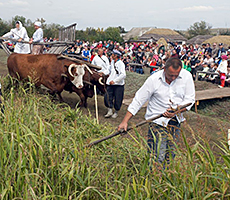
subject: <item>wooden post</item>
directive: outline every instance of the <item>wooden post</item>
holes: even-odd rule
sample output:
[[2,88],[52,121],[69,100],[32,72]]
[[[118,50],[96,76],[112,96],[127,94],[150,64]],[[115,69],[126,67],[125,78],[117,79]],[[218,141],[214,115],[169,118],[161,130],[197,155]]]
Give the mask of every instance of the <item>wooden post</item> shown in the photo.
[[4,51],[7,55],[8,56],[10,56],[11,53],[5,44],[3,42],[1,43],[0,44],[0,45]]
[[229,151],[230,149],[230,129],[228,129],[228,139]]
[[99,124],[98,110],[97,96],[96,84],[95,86],[94,84],[94,88],[95,100],[95,104],[96,116],[97,124]]
[[198,81],[199,73],[200,72],[196,72],[195,79],[195,81]]
[[198,113],[197,107],[199,104],[199,100],[198,100],[196,101],[195,102],[195,112]]

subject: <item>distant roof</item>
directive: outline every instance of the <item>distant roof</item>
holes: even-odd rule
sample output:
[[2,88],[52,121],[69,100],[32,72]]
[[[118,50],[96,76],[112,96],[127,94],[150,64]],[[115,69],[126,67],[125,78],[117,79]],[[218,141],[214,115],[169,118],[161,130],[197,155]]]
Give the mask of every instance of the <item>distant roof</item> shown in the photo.
[[127,33],[126,34],[124,37],[125,42],[126,41],[130,39],[136,39],[152,29],[155,29],[152,27],[135,27],[133,28]]
[[135,39],[136,39],[139,41],[146,41],[150,39],[151,39],[156,42],[157,41],[161,38],[164,38],[165,40],[169,40],[172,42],[179,42],[186,41],[187,39],[174,30],[161,28],[146,27],[144,28],[133,28],[128,32],[124,38],[124,40]]
[[213,36],[213,37],[208,39],[203,42],[206,43],[211,43],[209,44],[218,43],[216,44],[223,43],[224,45],[224,47],[226,47],[230,46],[230,36],[228,35],[220,35],[218,36]]
[[187,41],[187,44],[199,44],[199,45],[203,43],[204,43],[204,41],[209,39],[213,37],[213,35],[198,35],[192,38]]

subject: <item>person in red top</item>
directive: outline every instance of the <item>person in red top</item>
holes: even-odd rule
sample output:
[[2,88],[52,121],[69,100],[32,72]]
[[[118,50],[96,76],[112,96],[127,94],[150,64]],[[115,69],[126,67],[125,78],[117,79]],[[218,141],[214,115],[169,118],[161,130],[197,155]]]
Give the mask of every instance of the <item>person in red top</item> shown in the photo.
[[157,68],[153,67],[157,65],[157,62],[155,58],[153,57],[150,62],[149,64],[150,68],[150,74],[153,74],[155,72]]

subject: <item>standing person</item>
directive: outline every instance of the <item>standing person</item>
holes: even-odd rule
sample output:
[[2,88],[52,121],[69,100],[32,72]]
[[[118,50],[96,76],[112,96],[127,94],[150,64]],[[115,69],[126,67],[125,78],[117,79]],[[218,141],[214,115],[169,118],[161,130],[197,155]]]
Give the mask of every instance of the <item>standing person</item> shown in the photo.
[[102,69],[97,72],[102,73],[105,75],[108,75],[110,71],[109,70],[110,65],[109,62],[108,58],[104,55],[103,56],[104,52],[103,48],[99,48],[98,50],[98,54],[93,58],[92,63],[94,65],[102,67]]
[[[34,26],[36,30],[33,35],[31,39],[30,38],[30,43],[31,45],[34,41],[35,42],[43,43],[43,31],[41,27],[41,22],[37,21],[34,24]],[[39,44],[33,44],[32,53],[33,54],[37,55],[39,54],[43,54],[43,45]]]
[[15,53],[28,54],[30,53],[30,48],[29,44],[23,43],[21,43],[21,41],[25,41],[29,42],[29,38],[27,32],[25,28],[20,21],[17,21],[15,25],[16,27],[16,28],[9,30],[11,31],[3,35],[3,37],[12,37],[13,39],[17,39],[18,41],[15,46],[14,51]]
[[[107,118],[111,117],[116,119],[118,115],[118,111],[120,110],[122,104],[124,93],[124,87],[126,75],[125,68],[125,64],[120,60],[121,54],[118,50],[113,50],[112,57],[112,61],[110,67],[110,73],[108,78],[106,82],[107,86],[107,92],[105,95],[104,101],[105,105],[108,109],[108,113],[104,116]],[[113,107],[115,108],[115,112],[113,114]]]
[[[173,159],[175,156],[174,148],[175,149],[172,139],[176,142],[178,142],[180,123],[185,120],[182,114],[176,115],[173,113],[169,112],[171,106],[174,108],[180,105],[184,105],[188,103],[195,103],[195,89],[194,84],[191,73],[184,69],[182,69],[182,65],[181,61],[177,58],[171,58],[167,60],[167,61],[163,70],[155,73],[148,78],[143,85],[137,92],[131,104],[129,105],[128,110],[123,120],[119,126],[118,125],[118,130],[122,129],[127,130],[128,123],[132,116],[136,114],[144,104],[148,101],[148,104],[145,116],[145,119],[148,120],[158,115],[163,113],[163,117],[162,117],[151,122],[150,125],[148,135],[148,140],[149,152],[153,154],[156,162],[163,163],[166,161],[169,163],[170,153]],[[183,110],[188,110],[193,106],[191,105]]]
[[217,71],[220,75],[220,77],[221,85],[218,85],[219,88],[223,88],[225,86],[225,82],[226,76],[228,72],[227,71],[228,62],[227,61],[228,58],[227,55],[222,55],[221,58],[222,59],[217,69]]

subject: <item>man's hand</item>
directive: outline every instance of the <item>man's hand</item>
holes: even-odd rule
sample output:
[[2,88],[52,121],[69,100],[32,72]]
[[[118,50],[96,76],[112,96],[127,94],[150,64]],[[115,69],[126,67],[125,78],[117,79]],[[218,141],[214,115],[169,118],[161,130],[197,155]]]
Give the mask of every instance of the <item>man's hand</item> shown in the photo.
[[175,114],[174,112],[169,112],[173,110],[171,109],[166,109],[168,110],[164,113],[163,114],[164,117],[168,118],[172,118],[176,115]]
[[22,40],[22,38],[20,38],[19,37],[18,42],[21,42]]
[[118,131],[122,130],[123,128],[126,132],[127,131],[128,123],[128,122],[132,117],[133,116],[128,110],[123,120],[119,126],[118,127]]
[[129,123],[125,122],[122,121],[120,125],[118,127],[118,131],[122,130],[123,128],[126,132],[127,130],[128,124]]
[[33,40],[31,39],[29,42],[29,44],[32,44]]
[[114,81],[110,81],[109,83],[110,85],[114,85],[116,83]]

